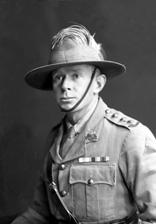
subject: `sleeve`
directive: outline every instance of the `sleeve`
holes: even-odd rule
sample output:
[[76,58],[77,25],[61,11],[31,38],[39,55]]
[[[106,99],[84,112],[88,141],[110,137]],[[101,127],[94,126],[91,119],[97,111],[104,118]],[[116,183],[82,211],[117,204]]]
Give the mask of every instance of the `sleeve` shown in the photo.
[[46,187],[43,179],[41,175],[37,187],[35,191],[34,198],[32,203],[26,212],[25,212],[15,219],[12,223],[13,224],[44,224],[57,223],[54,217],[50,214],[50,210],[49,208]]
[[145,223],[148,222],[156,222],[156,139],[148,128],[140,124],[139,127],[135,127],[134,130],[130,130],[123,144],[122,151],[120,158],[119,164],[128,187],[132,194],[137,205],[139,213],[139,217],[141,221]]

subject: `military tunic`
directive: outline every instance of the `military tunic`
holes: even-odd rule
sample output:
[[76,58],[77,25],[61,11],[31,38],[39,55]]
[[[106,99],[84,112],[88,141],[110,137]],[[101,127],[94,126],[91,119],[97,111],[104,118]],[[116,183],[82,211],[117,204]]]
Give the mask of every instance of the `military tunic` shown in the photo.
[[[32,223],[36,224],[43,223],[49,223],[50,217],[54,217],[60,220],[68,220],[68,216],[66,212],[57,197],[54,191],[49,188],[50,181],[55,181],[63,201],[67,207],[77,218],[81,223],[88,224],[102,223],[117,220],[121,220],[137,211],[141,220],[149,222],[156,222],[156,142],[155,138],[151,132],[146,126],[116,110],[108,108],[106,104],[100,98],[97,106],[90,119],[84,127],[82,132],[76,136],[74,142],[65,157],[62,159],[59,154],[59,146],[63,129],[62,123],[52,130],[49,141],[51,146],[50,151],[44,162],[43,171],[37,188],[32,206],[23,215],[12,223],[17,224],[19,220],[21,224],[28,223]],[[47,170],[48,156],[50,156],[52,161],[50,168],[52,177],[50,179]]]

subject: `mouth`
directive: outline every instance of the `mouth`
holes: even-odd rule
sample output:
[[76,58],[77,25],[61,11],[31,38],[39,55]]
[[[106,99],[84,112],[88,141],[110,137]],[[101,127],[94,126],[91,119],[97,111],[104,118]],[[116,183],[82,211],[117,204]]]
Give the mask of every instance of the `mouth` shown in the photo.
[[70,102],[74,100],[76,98],[74,97],[62,97],[59,99],[63,102]]

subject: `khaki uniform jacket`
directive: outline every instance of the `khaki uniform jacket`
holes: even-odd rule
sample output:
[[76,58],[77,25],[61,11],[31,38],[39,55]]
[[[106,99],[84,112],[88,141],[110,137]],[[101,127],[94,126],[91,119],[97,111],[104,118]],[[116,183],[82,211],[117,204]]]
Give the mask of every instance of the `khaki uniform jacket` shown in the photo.
[[[126,116],[120,112],[113,109],[108,108],[101,98],[93,114],[81,133],[76,137],[74,142],[63,161],[59,155],[59,137],[62,130],[62,124],[53,129],[49,142],[51,146],[50,152],[53,162],[50,166],[52,174],[52,179],[56,184],[64,202],[68,208],[77,218],[81,222],[87,224],[92,224],[105,222],[114,220],[123,219],[137,210],[139,211],[139,218],[143,221],[156,222],[156,141],[153,135],[147,127],[137,121]],[[43,223],[50,223],[50,217],[55,217],[58,219],[68,220],[67,214],[60,203],[53,190],[49,189],[49,178],[47,172],[47,158],[45,159],[43,171],[36,191],[34,200],[32,205],[26,213],[13,222],[13,224],[32,223],[36,224]]]

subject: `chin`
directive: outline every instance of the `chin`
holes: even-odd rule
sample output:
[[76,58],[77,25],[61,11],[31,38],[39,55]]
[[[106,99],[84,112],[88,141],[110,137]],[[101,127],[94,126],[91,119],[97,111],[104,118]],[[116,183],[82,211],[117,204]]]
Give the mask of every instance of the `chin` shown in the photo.
[[64,110],[69,110],[74,106],[68,105],[59,105],[60,108]]

